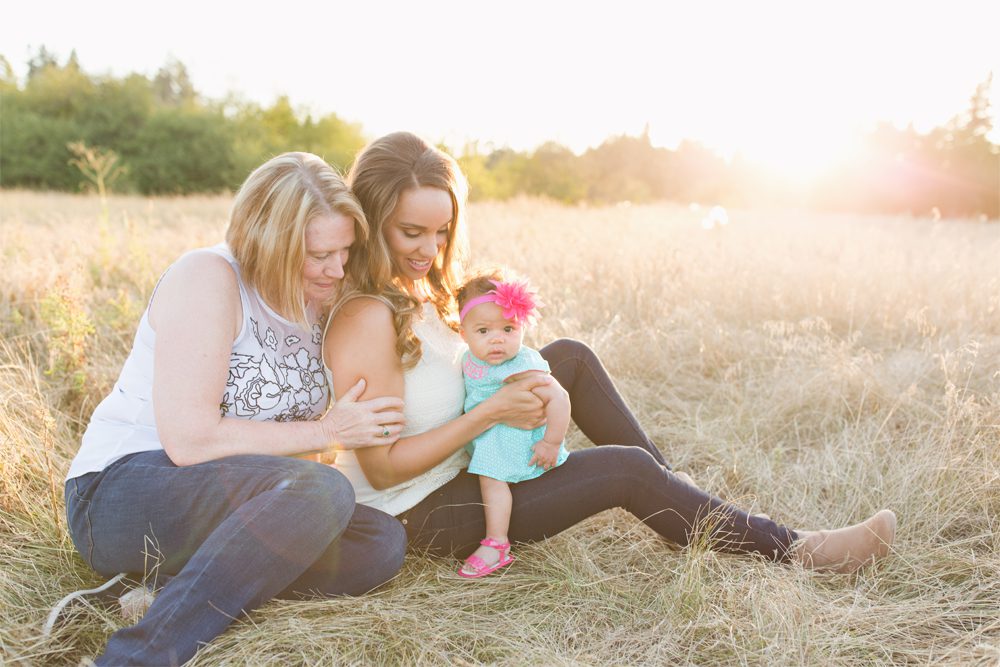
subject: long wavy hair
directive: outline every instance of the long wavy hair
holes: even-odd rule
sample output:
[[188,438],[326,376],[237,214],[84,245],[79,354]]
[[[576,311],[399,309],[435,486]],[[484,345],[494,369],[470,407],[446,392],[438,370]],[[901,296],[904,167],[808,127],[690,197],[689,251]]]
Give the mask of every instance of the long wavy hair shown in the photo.
[[397,276],[384,231],[404,192],[412,188],[431,187],[446,191],[451,198],[453,218],[445,246],[435,259],[427,275],[417,287],[425,293],[444,322],[456,329],[455,293],[463,271],[467,254],[464,214],[468,185],[455,159],[410,132],[396,132],[377,139],[361,150],[348,175],[347,181],[363,210],[371,231],[366,242],[353,249],[346,269],[355,294],[379,295],[393,309],[398,351],[406,369],[415,365],[421,356],[420,343],[412,331],[412,318],[421,305],[406,289]]

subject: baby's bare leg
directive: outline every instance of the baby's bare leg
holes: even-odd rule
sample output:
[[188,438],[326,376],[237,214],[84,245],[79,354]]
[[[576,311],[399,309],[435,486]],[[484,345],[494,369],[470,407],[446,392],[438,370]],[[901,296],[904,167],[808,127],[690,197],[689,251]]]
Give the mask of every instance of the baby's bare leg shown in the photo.
[[[479,476],[480,486],[484,507],[486,527],[486,537],[492,539],[501,544],[508,542],[508,534],[512,505],[512,496],[508,483],[484,476]],[[500,553],[496,548],[480,545],[473,555],[479,556],[489,567],[498,562],[500,558]],[[473,573],[476,569],[467,564],[462,569],[468,573]]]
[[479,476],[480,486],[484,504],[486,527],[486,536],[502,543],[509,541],[507,536],[512,506],[512,496],[508,483],[485,476]]

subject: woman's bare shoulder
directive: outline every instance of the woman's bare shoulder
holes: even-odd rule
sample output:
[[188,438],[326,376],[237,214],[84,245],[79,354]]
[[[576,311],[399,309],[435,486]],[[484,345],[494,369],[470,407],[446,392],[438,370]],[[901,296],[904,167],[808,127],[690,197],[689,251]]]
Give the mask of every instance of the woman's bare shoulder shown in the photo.
[[203,250],[195,250],[184,254],[174,262],[164,274],[161,282],[161,286],[169,284],[192,284],[205,289],[230,288],[237,289],[236,273],[228,261],[223,257],[217,254]]
[[239,304],[239,288],[235,272],[226,259],[213,253],[201,251],[192,251],[182,256],[170,266],[159,281],[150,305],[151,322],[155,325],[155,321],[166,312],[174,316],[181,312],[186,312],[196,307],[198,303],[216,304],[227,303],[235,307]]
[[387,324],[392,325],[394,313],[390,305],[386,300],[374,295],[359,294],[351,298],[339,306],[333,316],[333,326],[339,322],[343,325],[358,326]]
[[399,356],[396,350],[397,337],[392,310],[389,305],[376,298],[357,297],[341,305],[330,319],[323,341],[324,359],[333,372],[348,370],[348,376],[356,370],[371,383],[382,368],[389,372],[399,364]]
[[366,295],[358,295],[340,304],[330,318],[324,335],[324,348],[328,350],[333,346],[341,349],[370,348],[379,348],[395,344],[396,333],[393,312],[389,304],[379,298]]

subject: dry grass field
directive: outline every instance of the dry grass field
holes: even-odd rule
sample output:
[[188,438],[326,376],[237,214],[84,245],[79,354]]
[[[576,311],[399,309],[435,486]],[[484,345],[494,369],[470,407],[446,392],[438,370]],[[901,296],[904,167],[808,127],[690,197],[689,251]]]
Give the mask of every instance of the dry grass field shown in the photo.
[[[840,526],[890,506],[899,516],[898,542],[890,558],[853,576],[825,574],[711,553],[701,546],[675,550],[623,511],[608,512],[541,544],[519,548],[517,563],[501,575],[470,583],[453,575],[457,563],[412,554],[395,582],[363,598],[268,603],[197,654],[195,665],[320,664],[746,665],[998,664],[1000,657],[1000,223],[730,212],[731,225],[706,232],[699,223],[704,212],[668,205],[576,209],[528,200],[473,205],[470,214],[474,257],[507,264],[532,277],[549,306],[529,342],[540,344],[562,335],[583,339],[597,350],[666,457],[706,488],[798,528]],[[180,252],[221,239],[230,200],[223,197],[172,199],[111,198],[107,221],[96,197],[0,191],[0,663],[73,665],[98,652],[109,634],[124,623],[113,607],[73,605],[46,639],[41,632],[49,607],[69,591],[100,583],[72,550],[63,515],[62,480],[90,412],[113,384],[156,276]],[[590,445],[574,431],[570,449]]]

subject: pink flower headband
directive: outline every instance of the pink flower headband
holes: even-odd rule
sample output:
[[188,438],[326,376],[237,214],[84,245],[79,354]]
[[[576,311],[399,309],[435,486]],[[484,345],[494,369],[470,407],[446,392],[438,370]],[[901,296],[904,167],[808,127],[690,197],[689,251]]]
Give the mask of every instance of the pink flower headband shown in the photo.
[[483,303],[492,302],[497,304],[502,310],[503,318],[519,323],[532,324],[538,315],[537,309],[544,305],[527,282],[502,282],[490,280],[495,288],[486,294],[473,298],[465,304],[460,313],[460,321],[464,320],[467,313],[474,307]]

